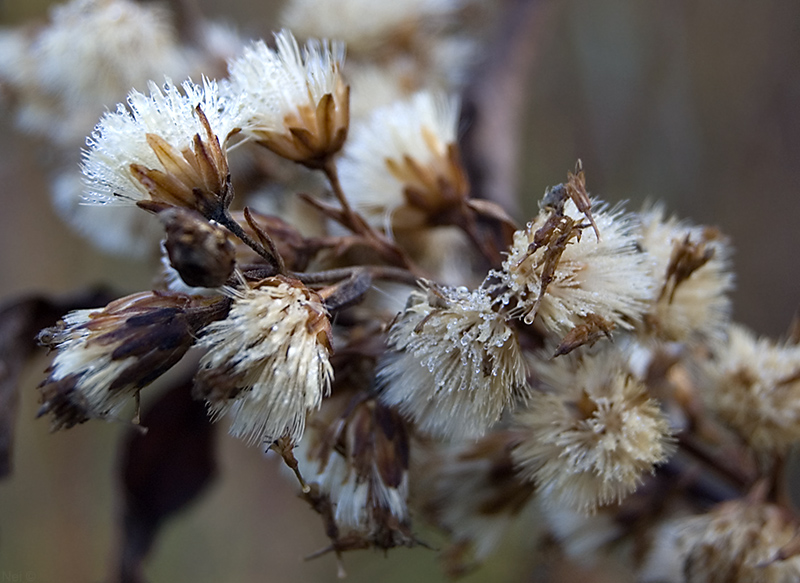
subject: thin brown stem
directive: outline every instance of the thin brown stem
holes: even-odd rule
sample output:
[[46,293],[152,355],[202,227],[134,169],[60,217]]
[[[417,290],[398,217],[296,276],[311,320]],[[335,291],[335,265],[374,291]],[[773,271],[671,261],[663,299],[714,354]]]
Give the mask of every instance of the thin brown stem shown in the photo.
[[347,219],[352,225],[356,225],[362,222],[352,208],[347,200],[342,188],[338,175],[338,171],[332,158],[329,157],[323,164],[321,168],[325,174],[330,184],[334,194],[341,205]]
[[[280,274],[286,274],[284,262],[277,252],[274,254],[268,250],[259,242],[248,235],[237,221],[231,217],[226,209],[218,216],[214,218],[260,256],[266,260]],[[274,242],[272,246],[274,249]]]
[[271,254],[275,259],[277,263],[278,272],[282,274],[286,273],[285,263],[272,238],[267,231],[260,226],[254,219],[250,210],[249,207],[245,207],[244,213],[245,218],[250,226],[262,242],[266,244]]
[[392,281],[406,284],[410,286],[416,286],[420,278],[408,270],[390,266],[367,265],[365,266],[347,267],[317,272],[307,273],[291,273],[292,276],[307,284],[316,284],[336,282],[348,278],[352,277],[359,272],[366,272],[370,274],[372,278],[387,281]]
[[679,435],[679,444],[682,450],[716,471],[738,487],[744,490],[753,484],[754,480],[754,476],[752,476],[737,465],[727,463],[727,461],[714,456],[700,445],[691,435]]
[[[320,167],[325,174],[331,186],[333,192],[342,207],[341,216],[336,218],[345,226],[361,237],[382,256],[390,262],[398,263],[418,277],[423,277],[422,271],[414,264],[403,250],[381,233],[372,228],[362,216],[352,209],[341,186],[335,164],[330,157]],[[322,208],[320,204],[316,203],[317,208]]]

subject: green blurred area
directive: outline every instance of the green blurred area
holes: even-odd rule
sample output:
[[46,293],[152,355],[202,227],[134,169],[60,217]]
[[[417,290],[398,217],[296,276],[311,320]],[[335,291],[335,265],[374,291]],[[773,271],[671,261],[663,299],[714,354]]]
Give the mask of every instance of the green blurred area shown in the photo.
[[[639,208],[646,199],[664,201],[667,210],[698,223],[714,224],[734,240],[737,281],[734,317],[762,333],[777,336],[786,329],[797,307],[800,276],[798,220],[800,211],[800,2],[773,0],[688,1],[572,0],[550,3],[530,87],[521,160],[521,194],[530,213],[547,185],[558,183],[581,157],[592,193],[612,203],[626,199],[630,208]],[[41,360],[25,381],[18,421],[14,476],[0,484],[0,574],[33,574],[33,580],[57,583],[107,580],[110,557],[116,552],[115,460],[123,426],[93,423],[50,436],[46,420],[35,421],[36,390],[45,362]],[[277,463],[219,432],[220,479],[205,497],[167,526],[146,570],[152,581],[334,581],[337,572],[331,556],[305,563],[302,557],[327,544],[319,519],[296,498],[296,486],[277,471]],[[0,292],[3,297],[32,290],[68,291],[104,280],[125,293],[148,286],[150,268],[99,254],[61,224],[50,208],[46,178],[40,169],[44,154],[37,143],[16,133],[8,116],[3,116],[0,149],[3,211],[0,215]],[[442,580],[434,551],[403,549],[388,555],[364,552],[344,557],[351,581]],[[500,554],[467,581],[534,581],[530,527],[519,525]],[[204,13],[237,23],[246,36],[266,35],[273,27],[274,5],[238,0],[225,4],[205,2]],[[0,6],[0,25],[16,24],[44,14],[48,1],[6,0]],[[549,580],[579,580],[554,569]]]

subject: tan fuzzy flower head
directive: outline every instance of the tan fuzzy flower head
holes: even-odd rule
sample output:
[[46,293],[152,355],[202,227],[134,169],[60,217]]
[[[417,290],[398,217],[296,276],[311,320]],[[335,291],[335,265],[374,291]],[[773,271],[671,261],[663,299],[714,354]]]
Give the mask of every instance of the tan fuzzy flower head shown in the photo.
[[404,421],[398,413],[372,399],[354,399],[352,390],[337,394],[334,388],[334,395],[324,401],[322,409],[309,419],[309,429],[306,437],[295,450],[300,472],[306,482],[317,484],[319,491],[333,507],[333,517],[339,530],[340,537],[362,541],[381,548],[412,544],[408,506],[408,490],[409,438]]
[[347,136],[349,124],[349,87],[342,78],[341,69],[344,62],[345,46],[340,42],[309,40],[302,52],[292,32],[283,30],[275,34],[276,50],[271,49],[261,40],[244,49],[242,56],[229,62],[230,84],[225,87],[227,92],[241,97],[242,109],[240,114],[243,132],[279,155],[311,167],[317,167],[323,164],[342,147]]
[[39,414],[52,413],[54,429],[67,428],[92,418],[114,418],[129,399],[180,360],[194,342],[194,335],[204,321],[193,316],[192,303],[203,304],[202,300],[194,300],[183,294],[143,292],[114,301],[100,309],[77,310],[67,314],[59,324],[40,333],[39,342],[57,350],[47,378],[40,387],[43,404]]
[[32,35],[28,32],[14,37],[6,31],[0,32],[0,81],[9,83],[19,94],[17,120],[23,128],[72,147],[77,139],[81,139],[106,107],[120,100],[134,87],[143,89],[150,78],[186,74],[190,66],[188,55],[180,46],[176,35],[169,23],[169,14],[160,6],[123,0],[74,0],[53,7],[50,13],[50,22]]
[[332,373],[329,357],[332,351],[330,323],[324,306],[318,295],[296,280],[275,276],[237,293],[228,318],[208,326],[198,344],[208,349],[200,364],[200,369],[195,380],[195,395],[208,401],[210,409],[217,418],[230,413],[232,420],[230,433],[251,443],[261,442],[270,443],[285,435],[298,442],[304,432],[306,413],[319,407],[323,397],[329,393]]
[[167,80],[162,89],[150,82],[150,97],[136,91],[130,92],[127,108],[121,103],[114,112],[105,113],[87,142],[89,149],[84,152],[83,170],[86,200],[98,204],[145,201],[194,209],[207,216],[212,215],[221,206],[230,202],[229,176],[226,156],[222,147],[237,125],[231,110],[236,108],[220,97],[215,83],[206,79],[202,86],[187,81],[179,88]]
[[413,291],[405,310],[390,329],[388,340],[389,349],[377,372],[377,382],[380,388],[380,398],[385,404],[397,406],[401,412],[414,420],[422,431],[441,437],[480,437],[499,418],[504,409],[527,390],[521,352],[516,334],[499,314],[493,311],[491,299],[484,290],[469,291],[465,288],[431,287],[424,291]]
[[525,411],[518,414],[517,421],[525,436],[512,454],[523,477],[536,483],[539,493],[548,503],[564,506],[587,513],[594,511],[598,506],[616,503],[635,490],[646,473],[652,473],[656,465],[666,460],[672,449],[668,422],[656,402],[648,397],[644,386],[629,374],[620,356],[606,352],[576,360],[560,358],[537,371],[547,383],[549,390],[534,393]]
[[707,514],[670,520],[659,526],[654,533],[654,546],[647,557],[636,580],[644,583],[792,583],[800,580],[800,557],[796,556],[780,559],[780,551],[795,538],[798,526],[786,509],[761,502],[742,499],[720,504]]
[[750,331],[739,325],[734,325],[729,328],[728,342],[719,349],[719,354],[705,366],[708,385],[704,391],[704,397],[709,407],[755,449],[767,453],[785,453],[791,445],[800,441],[800,345],[778,344],[765,338],[759,339]]
[[674,218],[665,219],[663,209],[657,207],[640,213],[640,245],[651,258],[652,274],[658,283],[645,318],[645,328],[664,341],[684,341],[703,338],[722,339],[730,319],[731,303],[729,295],[733,288],[733,276],[730,263],[731,250],[727,240],[714,229],[706,227],[692,227]]
[[341,39],[358,51],[370,51],[381,45],[396,39],[398,35],[411,32],[428,19],[445,16],[456,9],[460,5],[460,0],[401,0],[389,2],[376,2],[368,0],[329,0],[321,3],[314,0],[291,0],[287,5],[282,15],[283,23],[302,37],[320,37],[325,36]]
[[[607,210],[593,201],[593,216],[600,234],[599,240],[591,228],[585,228],[586,219],[570,199],[564,207],[565,217],[575,225],[566,232],[555,232],[552,245],[534,248],[537,233],[547,226],[549,215],[544,209],[525,229],[515,232],[512,246],[500,272],[494,273],[506,289],[501,299],[514,314],[519,314],[528,324],[537,319],[545,330],[562,334],[583,323],[589,314],[594,314],[622,328],[629,329],[640,320],[656,284],[649,272],[649,257],[638,248],[633,218],[619,209]],[[560,256],[552,255],[557,242]],[[539,301],[543,284],[546,291]]]
[[462,204],[468,193],[469,186],[461,163],[456,138],[459,109],[458,99],[421,91],[410,98],[375,110],[370,116],[354,126],[343,157],[337,163],[343,189],[354,206],[376,227],[385,227],[388,232],[394,229],[408,229],[436,223],[437,216]]

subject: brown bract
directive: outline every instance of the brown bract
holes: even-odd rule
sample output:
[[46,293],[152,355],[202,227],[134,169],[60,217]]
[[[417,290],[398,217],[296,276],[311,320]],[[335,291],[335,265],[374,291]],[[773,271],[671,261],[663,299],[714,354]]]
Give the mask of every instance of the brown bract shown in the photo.
[[146,139],[148,144],[165,170],[152,169],[136,163],[130,165],[131,174],[145,187],[151,200],[138,202],[139,206],[149,210],[155,210],[164,206],[173,206],[184,207],[196,210],[209,219],[216,218],[229,206],[233,196],[227,160],[226,156],[203,111],[199,105],[194,109],[205,131],[205,136],[194,135],[192,147],[179,150],[157,134],[147,132]]
[[673,300],[678,286],[714,257],[715,249],[708,246],[709,242],[721,239],[719,234],[715,229],[707,228],[703,231],[701,241],[692,241],[690,233],[679,243],[674,246],[667,269],[666,278],[660,294],[660,299],[665,297],[669,293],[669,303]]
[[347,136],[350,119],[349,109],[350,87],[337,77],[334,93],[326,93],[315,105],[309,92],[309,103],[297,106],[295,110],[285,115],[282,130],[273,130],[258,128],[250,130],[259,143],[281,156],[314,169],[322,168],[328,160],[342,148]]

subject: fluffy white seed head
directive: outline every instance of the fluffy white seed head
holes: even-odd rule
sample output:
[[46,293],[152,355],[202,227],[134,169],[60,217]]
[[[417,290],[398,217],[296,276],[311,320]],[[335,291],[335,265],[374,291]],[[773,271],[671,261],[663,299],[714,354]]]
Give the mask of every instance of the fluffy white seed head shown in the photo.
[[54,339],[58,351],[50,368],[51,372],[47,382],[57,383],[74,375],[80,376],[76,388],[91,417],[114,417],[130,398],[131,393],[125,390],[109,391],[109,385],[130,365],[136,361],[135,357],[116,360],[112,360],[111,355],[115,346],[90,341],[93,336],[99,336],[85,326],[103,310],[77,310],[66,315],[63,320],[64,328]]
[[526,380],[517,336],[501,316],[491,309],[491,298],[482,290],[470,291],[465,288],[431,288],[412,292],[406,308],[389,331],[389,349],[377,372],[377,382],[381,389],[380,398],[384,403],[397,406],[401,412],[414,420],[422,431],[441,437],[454,438],[474,438],[483,435],[490,426],[499,419],[503,410],[526,391]]
[[267,279],[241,293],[235,299],[228,318],[207,327],[198,345],[208,349],[200,364],[195,390],[197,395],[207,399],[212,412],[217,418],[229,413],[232,419],[230,433],[251,443],[262,442],[269,443],[287,434],[296,443],[304,432],[306,414],[319,407],[323,397],[329,393],[332,370],[329,358],[331,352],[330,329],[326,310],[318,296],[297,281],[276,277]]
[[242,106],[239,114],[243,131],[282,156],[303,163],[333,154],[342,147],[349,125],[349,89],[340,76],[346,48],[342,42],[310,40],[302,50],[291,32],[283,30],[275,35],[276,49],[272,50],[262,41],[258,41],[245,48],[241,56],[229,62],[230,83],[225,86],[226,93],[240,96]]
[[[538,230],[544,227],[549,215],[545,210],[524,229],[515,232],[512,246],[500,272],[494,274],[507,288],[501,299],[509,308],[530,323],[537,319],[545,330],[562,334],[581,324],[588,314],[595,314],[627,330],[640,321],[648,301],[654,293],[655,282],[650,272],[650,258],[638,248],[633,217],[618,209],[607,210],[594,201],[592,212],[600,234],[599,241],[591,229],[584,229],[579,237],[573,237],[565,246],[540,303],[538,301],[546,265],[547,248],[540,248],[530,254],[529,249]],[[580,223],[586,220],[570,199],[565,205],[565,215]]]
[[338,167],[342,186],[351,203],[376,227],[385,227],[388,233],[395,227],[415,227],[425,222],[427,215],[438,211],[466,195],[463,173],[457,159],[453,158],[456,146],[459,103],[457,99],[427,92],[420,92],[407,99],[376,109],[369,117],[354,125]]
[[39,414],[52,413],[54,428],[69,427],[92,418],[115,418],[130,397],[178,362],[194,342],[194,335],[202,321],[191,314],[192,299],[182,294],[143,292],[114,301],[100,309],[79,310],[68,313],[56,326],[43,330],[38,337],[40,342],[56,350],[56,356],[48,370],[49,376],[40,387],[43,404]]
[[365,399],[353,406],[353,391],[345,391],[325,400],[322,409],[309,420],[309,433],[296,450],[300,473],[308,483],[317,483],[321,494],[327,497],[333,507],[335,521],[343,536],[356,535],[374,543],[393,540],[401,545],[410,519],[407,504],[409,484],[408,480],[409,446],[405,423],[397,413],[371,399]]
[[84,196],[86,201],[98,204],[133,202],[149,198],[149,191],[131,169],[133,164],[163,172],[170,172],[160,160],[148,136],[156,135],[179,153],[194,153],[194,139],[198,134],[203,141],[208,141],[207,130],[196,108],[200,108],[207,119],[212,133],[222,147],[229,135],[235,130],[237,122],[232,112],[237,107],[227,100],[220,98],[216,82],[205,80],[201,86],[188,81],[177,87],[167,79],[162,89],[150,81],[148,95],[133,90],[128,97],[127,106],[119,104],[115,112],[109,112],[104,115],[87,141],[88,149],[84,153],[83,169],[85,188]]
[[83,135],[104,109],[118,101],[133,87],[143,89],[148,79],[184,75],[189,71],[191,58],[179,45],[166,13],[161,7],[122,0],[76,0],[55,7],[51,12],[51,21],[34,37],[27,35],[16,37],[15,50],[0,51],[0,78],[7,77],[21,96],[18,120],[23,127],[60,142],[69,142]]

